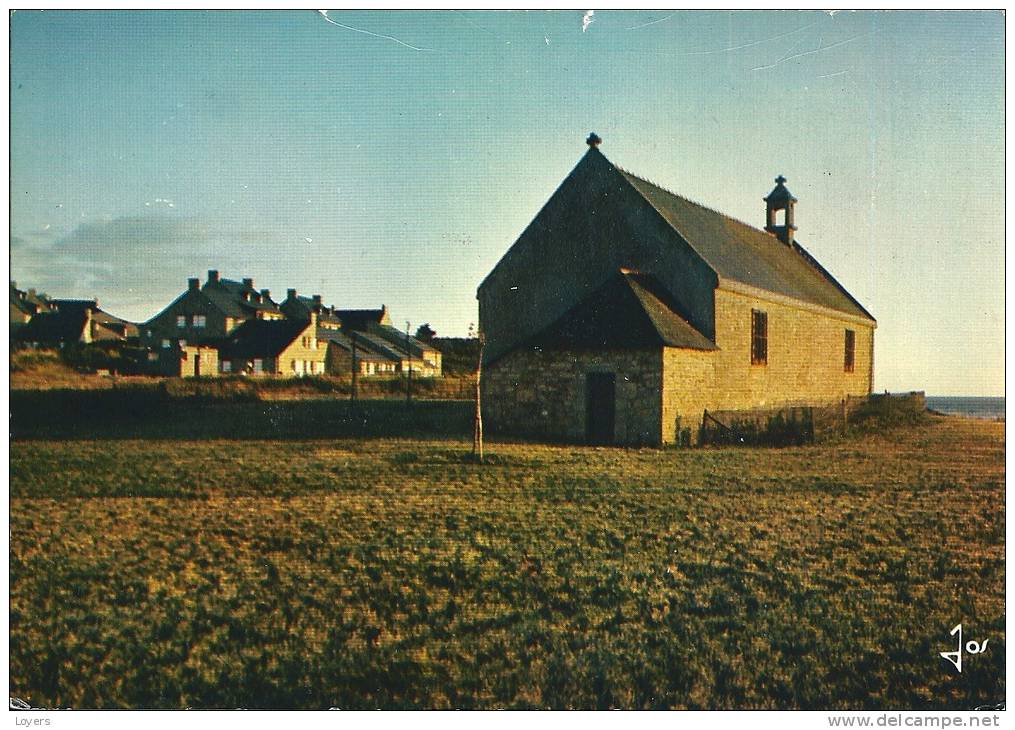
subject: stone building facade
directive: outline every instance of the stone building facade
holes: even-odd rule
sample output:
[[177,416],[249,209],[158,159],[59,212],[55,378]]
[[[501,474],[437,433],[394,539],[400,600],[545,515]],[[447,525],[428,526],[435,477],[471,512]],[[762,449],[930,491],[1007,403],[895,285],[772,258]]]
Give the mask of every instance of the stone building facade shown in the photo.
[[484,399],[483,406],[484,420],[498,431],[552,440],[597,441],[594,435],[587,432],[586,410],[590,395],[588,388],[589,374],[613,375],[615,386],[614,440],[622,443],[652,445],[660,442],[659,430],[662,414],[662,349],[626,350],[621,349],[548,351],[522,348],[511,352],[483,374]]
[[765,200],[765,229],[756,228],[699,205],[611,165],[591,137],[589,151],[479,288],[480,326],[487,340],[483,378],[484,420],[489,431],[595,443],[654,444],[695,441],[705,409],[732,411],[791,405],[821,405],[872,392],[875,319],[797,242],[793,198],[782,177]]

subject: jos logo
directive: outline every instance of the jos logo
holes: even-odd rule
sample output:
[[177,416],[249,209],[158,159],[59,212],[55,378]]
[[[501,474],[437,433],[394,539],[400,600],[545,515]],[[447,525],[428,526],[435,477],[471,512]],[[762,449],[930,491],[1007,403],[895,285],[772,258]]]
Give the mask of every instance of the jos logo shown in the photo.
[[975,641],[969,641],[963,647],[962,633],[962,624],[960,623],[953,628],[950,633],[951,636],[958,634],[958,646],[956,651],[950,652],[940,652],[940,656],[952,662],[960,674],[962,670],[962,658],[963,648],[970,655],[978,654],[986,651],[989,639],[985,639],[981,644]]

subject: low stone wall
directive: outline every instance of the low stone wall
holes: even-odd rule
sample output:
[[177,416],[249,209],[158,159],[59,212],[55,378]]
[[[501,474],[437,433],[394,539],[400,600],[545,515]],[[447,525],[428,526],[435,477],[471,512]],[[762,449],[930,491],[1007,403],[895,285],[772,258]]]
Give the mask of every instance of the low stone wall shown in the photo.
[[873,420],[886,424],[914,422],[926,414],[926,397],[922,391],[898,394],[883,393],[866,396],[850,396],[838,403],[819,405],[799,405],[768,409],[713,411],[705,411],[699,439],[700,444],[789,445],[818,442],[845,431],[851,425]]
[[777,408],[704,412],[699,440],[701,444],[788,445],[812,443],[844,432],[855,415],[868,404],[868,396],[851,396],[837,403],[818,405],[789,405]]
[[925,393],[921,391],[915,391],[908,393],[890,393],[872,394],[860,407],[850,414],[851,421],[876,419],[885,423],[911,422],[921,418],[927,413],[926,398]]

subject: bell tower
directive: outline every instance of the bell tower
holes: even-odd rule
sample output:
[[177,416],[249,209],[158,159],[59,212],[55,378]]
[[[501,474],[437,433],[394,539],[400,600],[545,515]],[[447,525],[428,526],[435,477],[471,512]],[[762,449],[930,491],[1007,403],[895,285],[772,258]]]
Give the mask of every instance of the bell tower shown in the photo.
[[787,245],[792,245],[794,234],[797,228],[794,222],[794,206],[798,201],[785,186],[786,178],[780,174],[775,180],[777,186],[763,199],[766,203],[766,223],[765,230],[774,235]]

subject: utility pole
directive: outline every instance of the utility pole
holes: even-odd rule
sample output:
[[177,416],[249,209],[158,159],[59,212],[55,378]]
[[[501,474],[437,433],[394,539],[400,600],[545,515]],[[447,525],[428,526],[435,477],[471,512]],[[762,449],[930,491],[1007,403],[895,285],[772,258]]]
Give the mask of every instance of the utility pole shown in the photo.
[[352,360],[351,369],[351,389],[350,398],[354,403],[358,398],[358,391],[357,393],[358,380],[357,343],[354,331],[350,331],[349,333],[352,344],[351,355]]
[[406,320],[406,351],[408,358],[408,369],[406,383],[406,401],[408,404],[411,400],[412,359],[412,356],[410,342],[410,331],[411,323]]

